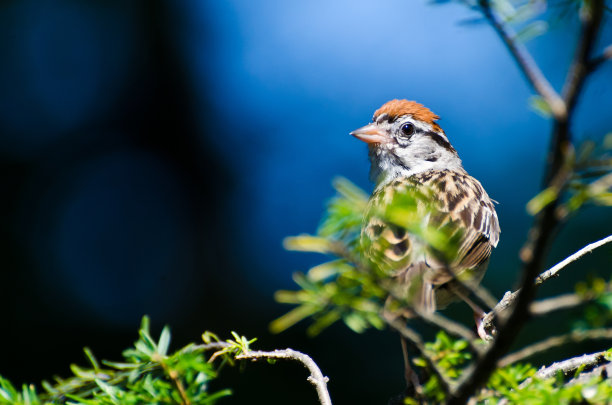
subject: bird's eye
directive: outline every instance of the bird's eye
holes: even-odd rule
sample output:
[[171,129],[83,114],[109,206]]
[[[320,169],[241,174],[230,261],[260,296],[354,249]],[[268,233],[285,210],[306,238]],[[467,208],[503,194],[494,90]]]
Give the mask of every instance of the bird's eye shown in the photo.
[[402,134],[407,137],[413,135],[415,131],[415,128],[413,124],[411,123],[406,123],[402,125],[401,130]]

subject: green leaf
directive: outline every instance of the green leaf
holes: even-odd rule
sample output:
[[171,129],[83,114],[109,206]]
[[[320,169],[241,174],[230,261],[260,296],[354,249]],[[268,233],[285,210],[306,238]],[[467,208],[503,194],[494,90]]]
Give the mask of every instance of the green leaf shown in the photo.
[[315,282],[322,281],[330,278],[346,271],[349,271],[353,269],[353,267],[341,259],[320,264],[310,269],[307,273],[307,277],[310,281]]
[[311,337],[316,336],[322,332],[325,329],[337,321],[341,319],[341,315],[339,311],[333,310],[317,318],[314,323],[307,328],[307,335]]
[[113,404],[120,405],[121,403],[117,396],[122,392],[119,389],[99,379],[95,379],[95,383],[99,386],[104,393],[106,393]]
[[354,313],[350,313],[343,317],[343,320],[348,327],[352,330],[357,333],[362,333],[367,329],[368,325],[364,318],[360,314]]
[[284,315],[271,322],[269,328],[272,333],[276,334],[281,332],[294,325],[300,321],[318,312],[318,308],[311,305],[304,304],[295,308]]
[[543,190],[537,195],[530,200],[527,204],[527,212],[531,215],[535,215],[548,205],[557,199],[558,195],[558,190],[554,187],[550,187]]
[[517,32],[516,37],[518,41],[525,43],[532,39],[545,33],[548,29],[548,23],[544,21],[534,21],[530,23]]
[[324,254],[329,252],[331,244],[327,239],[310,235],[304,234],[298,236],[288,237],[283,240],[283,245],[286,250],[298,251],[311,252],[324,253]]
[[550,118],[552,115],[552,111],[548,103],[540,96],[531,96],[529,99],[529,106],[537,113],[541,116],[545,118]]
[[157,351],[160,355],[165,356],[169,347],[170,341],[171,336],[170,331],[168,326],[165,326],[162,331],[161,334],[157,347]]
[[91,350],[87,347],[86,347],[83,349],[95,372],[98,372],[100,366]]

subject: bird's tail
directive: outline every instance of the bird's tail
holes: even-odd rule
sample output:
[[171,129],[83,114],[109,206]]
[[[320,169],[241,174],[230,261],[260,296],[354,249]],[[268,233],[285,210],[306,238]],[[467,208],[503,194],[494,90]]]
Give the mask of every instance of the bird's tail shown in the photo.
[[397,279],[398,290],[394,293],[396,299],[402,300],[406,306],[404,309],[407,317],[411,312],[413,317],[415,312],[426,314],[432,314],[436,309],[436,303],[434,291],[434,287],[429,276],[431,269],[423,262],[410,265],[407,269],[402,271],[395,276]]

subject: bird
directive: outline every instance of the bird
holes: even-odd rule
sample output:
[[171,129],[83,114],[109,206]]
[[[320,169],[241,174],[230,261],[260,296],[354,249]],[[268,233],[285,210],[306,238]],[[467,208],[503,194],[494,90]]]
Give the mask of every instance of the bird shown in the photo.
[[[464,288],[477,286],[485,275],[492,249],[497,246],[501,231],[495,205],[479,181],[467,173],[457,152],[438,123],[439,117],[426,107],[414,101],[395,99],[387,102],[375,111],[372,122],[350,133],[351,135],[367,144],[370,163],[370,179],[375,186],[365,211],[360,237],[364,255],[390,275],[395,296],[401,295],[412,306],[405,313],[432,313],[455,301],[464,300],[474,309],[477,334],[484,339],[490,338],[481,323],[485,312],[468,299],[469,291]],[[416,198],[417,215],[424,226],[445,230],[453,235],[457,248],[452,258],[446,259],[415,230],[384,216],[385,207],[407,196]]]

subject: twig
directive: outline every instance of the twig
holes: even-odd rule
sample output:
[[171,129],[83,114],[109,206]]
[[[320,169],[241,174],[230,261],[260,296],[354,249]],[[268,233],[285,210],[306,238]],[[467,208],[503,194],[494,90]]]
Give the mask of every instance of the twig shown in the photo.
[[451,387],[452,383],[445,377],[431,356],[427,353],[423,342],[420,336],[410,328],[408,328],[400,318],[393,318],[390,316],[383,316],[388,325],[395,330],[410,343],[420,354],[437,378],[440,386],[446,397],[448,397],[451,393]]
[[179,377],[178,371],[172,369],[165,363],[164,359],[160,356],[159,360],[159,364],[160,364],[164,372],[172,381],[178,390],[181,398],[181,405],[192,405],[188,397],[183,384]]
[[600,26],[603,14],[604,0],[594,0],[591,2],[584,2],[580,11],[580,15],[582,22],[579,43],[563,88],[562,95],[566,105],[568,112],[573,110],[579,94],[587,76],[590,72],[588,68],[591,55]]
[[477,336],[472,331],[461,324],[448,318],[434,312],[434,313],[429,314],[418,311],[417,314],[422,320],[443,330],[451,335],[461,338],[467,341],[470,349],[473,353],[478,354],[482,351],[480,346],[476,346]]
[[[291,349],[285,349],[283,350],[275,350],[270,352],[262,351],[250,351],[235,356],[235,359],[249,359],[254,361],[266,358],[277,359],[286,359],[295,360],[301,362],[311,373],[307,380],[315,386],[321,405],[332,405],[327,387],[328,377],[324,376],[317,365],[312,358],[305,354]],[[219,350],[232,346],[226,342],[212,342],[212,343],[190,346],[191,351],[200,350],[204,351],[209,350]]]
[[565,377],[573,375],[578,368],[584,366],[584,370],[588,370],[608,362],[605,357],[605,351],[589,354],[587,354],[555,363],[547,367],[542,367],[534,376],[543,379],[554,377],[560,370]]
[[612,58],[612,45],[608,45],[604,50],[602,54],[602,55],[599,56],[590,61],[588,68],[589,72],[593,71],[603,63],[608,60]]
[[236,359],[247,359],[255,361],[263,359],[287,359],[301,362],[310,372],[310,376],[306,379],[315,386],[319,399],[320,405],[331,405],[332,403],[327,387],[328,377],[325,377],[315,362],[308,355],[292,349],[285,349],[283,350],[275,350],[270,352],[262,351],[251,351],[235,356]]
[[564,294],[550,298],[533,302],[530,306],[530,314],[533,316],[541,316],[546,315],[552,312],[564,310],[576,307],[585,303],[591,301],[595,298],[595,295],[582,297],[576,294],[569,293],[571,294]]
[[[571,263],[581,258],[581,257],[606,244],[612,242],[612,235],[592,243],[584,247],[568,257],[549,269],[543,272],[535,279],[534,283],[535,287],[540,285],[552,277],[556,277],[561,270]],[[516,300],[520,292],[520,289],[514,292],[507,292],[493,310],[486,314],[483,319],[483,323],[486,330],[490,330],[493,326],[494,319],[512,306]]]
[[571,263],[579,259],[586,254],[591,252],[599,247],[611,242],[612,242],[612,234],[598,241],[592,243],[584,247],[575,253],[571,255],[554,266],[548,270],[539,275],[535,280],[535,285],[540,285],[551,277],[555,277],[558,273],[558,272]]
[[218,350],[226,348],[230,346],[230,344],[226,342],[212,342],[212,343],[193,345],[189,346],[185,349],[191,352],[195,351],[199,351]]
[[592,329],[594,330],[580,331],[574,331],[567,334],[549,338],[535,344],[529,345],[518,351],[504,357],[498,363],[498,367],[503,367],[526,359],[535,355],[551,349],[557,347],[570,343],[578,343],[587,340],[612,339],[612,329]]
[[566,117],[567,111],[565,103],[546,78],[531,55],[523,45],[516,39],[516,35],[513,30],[506,26],[493,11],[489,0],[479,0],[479,4],[484,15],[489,21],[499,35],[519,66],[522,72],[536,92],[547,102],[553,114],[557,118]]
[[604,0],[593,0],[588,2],[583,2],[580,12],[581,26],[578,44],[562,90],[562,95],[567,111],[567,116],[560,118],[556,117],[551,144],[549,151],[545,176],[545,186],[549,186],[552,181],[557,175],[564,162],[567,148],[571,147],[570,120],[577,101],[590,70],[588,68],[590,57],[600,28],[604,7]]

